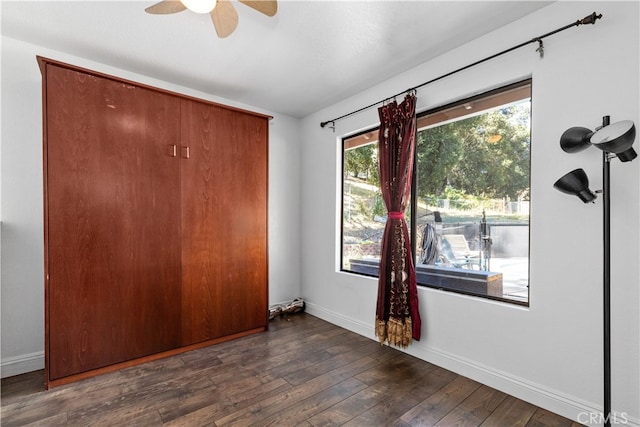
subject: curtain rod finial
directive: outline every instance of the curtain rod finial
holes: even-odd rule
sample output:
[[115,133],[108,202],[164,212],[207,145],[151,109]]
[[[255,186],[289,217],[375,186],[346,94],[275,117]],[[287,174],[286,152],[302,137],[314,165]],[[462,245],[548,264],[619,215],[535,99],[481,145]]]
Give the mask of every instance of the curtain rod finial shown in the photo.
[[581,20],[580,19],[579,24],[595,24],[596,20],[601,19],[603,15],[602,14],[598,14],[595,12],[592,13]]

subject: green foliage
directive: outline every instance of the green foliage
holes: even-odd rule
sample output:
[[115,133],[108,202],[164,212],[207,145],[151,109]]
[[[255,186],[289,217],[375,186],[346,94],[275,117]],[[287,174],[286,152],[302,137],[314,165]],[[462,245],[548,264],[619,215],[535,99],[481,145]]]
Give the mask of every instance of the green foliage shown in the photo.
[[386,215],[387,211],[382,198],[382,195],[378,192],[375,197],[374,205],[372,211],[374,217],[377,216],[382,216]]
[[[416,140],[417,173],[418,197],[432,205],[439,199],[450,199],[455,208],[466,209],[485,205],[490,199],[529,199],[530,155],[530,101],[525,101],[481,114],[419,131]],[[344,151],[345,177],[350,175],[364,180],[371,185],[379,185],[377,144],[369,144]],[[385,214],[381,199],[376,201],[374,209],[376,215]]]
[[418,193],[423,199],[434,195],[444,198],[451,198],[446,195],[447,187],[481,198],[511,198],[528,197],[530,164],[529,159],[529,102],[516,104],[476,116],[420,131],[417,139],[418,173]]
[[364,179],[373,184],[378,184],[378,172],[377,149],[376,144],[368,144],[356,148],[345,151],[344,156],[344,162],[345,174]]
[[418,132],[417,136],[416,151],[418,162],[417,170],[418,176],[418,194],[423,195],[441,195],[446,189],[451,170],[457,165],[462,155],[463,148],[459,137],[449,125],[444,125],[424,131]]

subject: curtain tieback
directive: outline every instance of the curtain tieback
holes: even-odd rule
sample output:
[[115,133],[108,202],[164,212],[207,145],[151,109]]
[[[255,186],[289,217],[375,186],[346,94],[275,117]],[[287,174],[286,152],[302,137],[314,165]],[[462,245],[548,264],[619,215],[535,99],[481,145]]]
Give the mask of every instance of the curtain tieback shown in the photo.
[[404,212],[396,211],[390,211],[392,212],[388,212],[388,218],[391,219],[404,219],[405,217],[405,216]]

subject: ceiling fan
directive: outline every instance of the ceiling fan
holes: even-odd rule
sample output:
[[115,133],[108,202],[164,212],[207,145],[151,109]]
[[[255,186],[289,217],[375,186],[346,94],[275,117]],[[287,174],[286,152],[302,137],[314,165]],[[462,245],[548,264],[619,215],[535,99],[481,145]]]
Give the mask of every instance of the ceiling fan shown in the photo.
[[[209,13],[213,22],[217,35],[221,38],[227,37],[236,29],[238,22],[238,16],[236,10],[229,0],[164,0],[145,9],[146,12],[152,14],[171,14],[183,11],[187,9],[197,13]],[[277,11],[277,0],[240,0],[238,1],[268,16],[274,16]]]

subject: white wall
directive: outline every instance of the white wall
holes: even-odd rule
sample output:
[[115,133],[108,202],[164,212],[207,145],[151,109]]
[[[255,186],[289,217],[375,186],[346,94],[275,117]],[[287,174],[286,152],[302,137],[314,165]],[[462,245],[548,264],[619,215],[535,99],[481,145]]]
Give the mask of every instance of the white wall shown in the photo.
[[[589,175],[593,189],[601,188],[601,153],[595,148],[573,155],[562,152],[558,140],[563,131],[572,126],[597,127],[605,114],[615,121],[629,119],[639,125],[639,2],[557,2],[519,21],[454,50],[342,102],[305,118],[302,124],[302,293],[310,312],[373,339],[377,280],[338,272],[340,196],[340,137],[378,124],[377,112],[374,108],[337,122],[335,132],[318,124],[360,108],[482,58],[575,21],[597,10],[604,16],[596,25],[575,27],[544,40],[545,56],[539,59],[536,43],[428,86],[418,91],[418,110],[424,110],[526,77],[533,77],[530,275],[530,304],[529,308],[425,288],[419,290],[423,327],[422,340],[409,346],[408,353],[458,372],[583,423],[589,420],[589,414],[602,410],[602,202],[586,206],[577,199],[553,190],[553,182],[569,170],[582,166]],[[613,410],[630,425],[640,425],[640,394],[639,241],[640,159],[630,163],[612,162],[612,294]],[[638,139],[634,147],[640,152]]]
[[[301,121],[276,114],[270,128],[269,243],[270,279],[270,304],[303,295],[309,312],[372,338],[377,280],[337,272],[340,136],[378,124],[375,108],[338,122],[334,133],[318,124],[373,102],[598,11],[605,16],[596,25],[573,28],[545,39],[545,59],[538,58],[534,44],[420,90],[418,108],[422,110],[528,76],[533,75],[533,108],[530,308],[525,308],[429,289],[420,289],[424,339],[408,348],[408,352],[577,420],[582,412],[597,412],[602,406],[601,281],[601,204],[585,205],[552,189],[553,181],[573,168],[583,167],[589,174],[593,189],[601,188],[600,155],[595,148],[572,156],[559,150],[558,137],[568,126],[596,127],[607,113],[615,120],[631,119],[639,126],[639,2],[558,2],[520,21],[472,42]],[[34,57],[39,54],[178,92],[270,114],[261,110],[7,38],[2,38],[2,100],[1,217],[2,221],[1,358],[2,377],[42,367],[43,335],[42,149],[40,74]],[[639,359],[640,307],[640,160],[629,163],[612,162],[612,202],[613,410],[628,417],[630,425],[640,425]]]
[[4,377],[43,368],[44,364],[44,300],[42,140],[41,77],[35,56],[39,55],[173,91],[275,116],[269,125],[269,304],[290,300],[300,295],[300,243],[299,120],[145,77],[8,38],[2,37],[2,116],[1,213],[2,225],[1,264],[1,370]]

